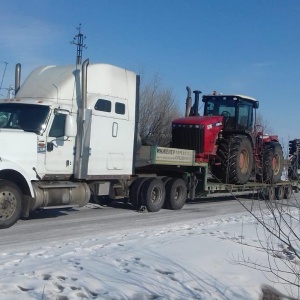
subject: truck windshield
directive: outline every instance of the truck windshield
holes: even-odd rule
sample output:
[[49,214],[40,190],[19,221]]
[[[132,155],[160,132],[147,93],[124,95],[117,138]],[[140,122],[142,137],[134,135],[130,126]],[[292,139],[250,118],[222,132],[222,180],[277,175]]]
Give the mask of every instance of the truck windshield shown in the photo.
[[28,104],[4,103],[0,105],[0,128],[21,129],[25,131],[34,132],[37,134],[41,134],[43,130],[43,126],[49,113],[49,107],[40,105]]

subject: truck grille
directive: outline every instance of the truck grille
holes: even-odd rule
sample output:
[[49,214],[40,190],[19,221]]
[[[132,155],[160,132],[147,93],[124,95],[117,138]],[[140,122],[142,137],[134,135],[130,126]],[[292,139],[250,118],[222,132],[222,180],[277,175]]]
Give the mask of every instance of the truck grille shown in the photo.
[[172,148],[177,148],[195,150],[197,154],[198,153],[203,153],[204,151],[204,131],[203,126],[199,125],[187,125],[173,124],[172,129]]

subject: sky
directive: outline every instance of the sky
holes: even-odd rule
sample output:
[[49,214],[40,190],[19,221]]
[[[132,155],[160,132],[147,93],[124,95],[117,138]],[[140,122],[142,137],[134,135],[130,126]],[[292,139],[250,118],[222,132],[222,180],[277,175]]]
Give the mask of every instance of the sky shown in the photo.
[[300,103],[298,92],[300,84],[300,0],[253,0],[249,1],[233,0],[94,0],[85,1],[81,0],[1,0],[0,62],[1,94],[6,98],[8,85],[14,85],[14,70],[16,62],[22,63],[22,80],[37,66],[55,64],[74,64],[76,59],[76,46],[70,44],[77,32],[76,28],[81,24],[81,31],[86,36],[85,43],[87,47],[83,52],[83,59],[89,58],[91,63],[109,63],[144,74],[140,80],[145,81],[158,72],[163,85],[172,91],[184,114],[187,84],[193,90],[201,90],[205,95],[215,91],[225,94],[241,94],[250,96],[260,101],[259,111],[265,120],[282,141],[300,137],[298,114]]
[[[282,295],[290,295],[294,297],[288,299],[299,299],[299,292],[291,285],[281,285],[275,275],[267,272],[263,273],[252,267],[250,262],[264,266],[271,266],[288,280],[294,280],[296,276],[283,274],[292,268],[295,273],[299,268],[299,260],[283,244],[274,242],[274,254],[267,253],[262,249],[268,241],[272,240],[250,214],[236,212],[235,215],[217,215],[213,217],[203,218],[199,221],[179,222],[175,225],[166,225],[157,223],[155,227],[139,228],[129,231],[117,227],[118,233],[107,236],[103,230],[91,231],[90,236],[80,236],[76,239],[66,239],[65,236],[54,242],[50,239],[42,243],[37,239],[25,247],[13,247],[9,245],[0,254],[0,298],[7,300],[21,299],[26,300],[40,299],[49,300],[55,299],[60,300],[92,299],[111,300],[145,300],[149,299],[166,300],[193,300],[197,299],[208,300],[261,300],[262,290],[266,285],[273,287]],[[9,228],[14,236],[19,226],[23,221],[19,221],[13,228]],[[263,217],[272,224],[274,220],[270,212]],[[299,219],[298,209],[293,209],[297,220]],[[45,222],[46,228],[50,224]]]

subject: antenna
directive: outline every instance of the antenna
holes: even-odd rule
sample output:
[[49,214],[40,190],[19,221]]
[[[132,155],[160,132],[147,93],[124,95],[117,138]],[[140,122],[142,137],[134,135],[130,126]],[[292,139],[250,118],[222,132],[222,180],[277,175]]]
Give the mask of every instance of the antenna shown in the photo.
[[2,88],[2,86],[4,78],[6,71],[7,65],[8,63],[3,61],[1,62],[5,64],[5,66],[2,78],[0,86],[0,91]]
[[77,47],[77,54],[76,65],[81,65],[82,57],[82,48],[88,49],[87,48],[85,44],[83,44],[84,39],[86,39],[86,35],[85,37],[81,32],[81,24],[80,22],[79,27],[75,28],[78,30],[78,34],[72,39],[74,40],[69,43],[76,45]]

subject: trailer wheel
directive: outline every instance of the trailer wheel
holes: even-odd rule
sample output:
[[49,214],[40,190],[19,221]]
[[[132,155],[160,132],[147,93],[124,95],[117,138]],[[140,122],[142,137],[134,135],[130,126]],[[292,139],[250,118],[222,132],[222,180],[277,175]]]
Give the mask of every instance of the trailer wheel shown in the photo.
[[268,188],[267,191],[266,200],[274,200],[275,198],[275,188],[276,187],[272,186]]
[[3,180],[3,182],[1,179],[0,184],[0,229],[8,228],[15,224],[19,219],[21,215],[22,205],[22,194],[20,190],[14,183]]
[[177,210],[181,209],[184,205],[186,201],[187,195],[187,188],[184,180],[180,178],[175,178],[171,180],[166,184],[166,198],[165,202],[166,202],[168,208],[173,210]]
[[142,186],[148,178],[146,177],[139,177],[141,178],[137,178],[130,186],[129,191],[129,195],[130,201],[134,208],[134,209],[138,210],[140,209],[142,204],[144,205],[146,205],[142,203],[141,194],[141,188]]
[[[169,181],[172,180],[172,177],[169,177],[164,176],[160,177],[160,178],[164,184],[165,186],[165,190],[166,188],[166,186]],[[163,207],[164,209],[168,209],[169,207],[168,208],[168,204],[166,200],[167,199],[165,199]]]
[[165,193],[166,195],[164,183],[159,179],[157,178],[151,178],[145,182],[142,188],[142,195],[145,202],[145,204],[149,212],[156,212],[160,210],[163,207],[165,199]]
[[276,199],[281,200],[284,198],[284,188],[283,186],[279,186],[275,189],[275,193]]
[[289,185],[285,187],[284,190],[284,198],[286,199],[290,199],[292,195],[292,186]]

